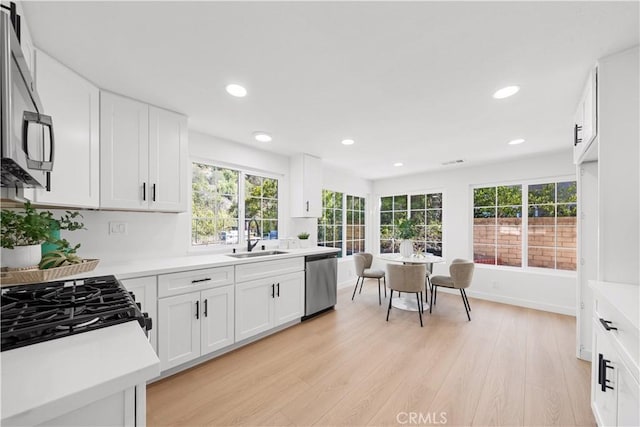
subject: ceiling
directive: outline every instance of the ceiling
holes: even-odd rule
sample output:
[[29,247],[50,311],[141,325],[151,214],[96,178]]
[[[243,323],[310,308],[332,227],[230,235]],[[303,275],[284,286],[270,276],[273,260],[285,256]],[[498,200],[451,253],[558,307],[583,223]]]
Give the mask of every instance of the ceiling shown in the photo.
[[[469,165],[571,148],[573,113],[589,69],[598,58],[639,43],[639,2],[167,2],[27,2],[23,5],[35,44],[100,87],[189,115],[190,128],[226,139],[280,153],[307,152],[321,157],[326,164],[349,170],[362,178],[375,179],[444,168],[441,163],[462,158]],[[491,95],[496,89],[513,84],[521,86],[521,92],[510,98],[495,101]],[[233,98],[224,91],[227,83],[241,83],[249,92],[245,98]],[[260,144],[251,138],[254,131],[269,131],[274,141]],[[506,143],[514,138],[526,138],[525,144],[511,146]],[[341,139],[354,138],[355,145],[342,146]]]

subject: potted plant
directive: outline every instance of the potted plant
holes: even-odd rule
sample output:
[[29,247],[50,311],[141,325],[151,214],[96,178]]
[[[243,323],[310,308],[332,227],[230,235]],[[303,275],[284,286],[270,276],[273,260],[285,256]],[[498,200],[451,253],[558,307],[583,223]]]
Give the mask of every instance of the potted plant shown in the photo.
[[84,225],[75,219],[83,217],[80,213],[68,211],[57,220],[50,211],[37,212],[28,201],[24,206],[24,212],[3,209],[1,215],[1,231],[2,263],[4,267],[13,268],[25,268],[37,266],[40,262],[42,256],[52,252],[59,252],[66,255],[67,263],[73,263],[80,259],[75,254],[80,245],[71,247],[68,241],[60,238],[60,230],[72,231],[84,228]]
[[41,255],[41,246],[49,237],[51,225],[51,212],[37,212],[28,201],[24,206],[24,212],[12,210],[3,209],[1,215],[1,234],[2,260],[3,266],[10,268],[26,268],[38,265]]
[[400,252],[401,256],[406,258],[411,256],[414,250],[413,245],[413,240],[417,235],[417,228],[415,220],[411,219],[401,219],[397,221],[395,228],[395,237],[401,240],[400,245]]
[[300,241],[300,246],[301,248],[305,248],[309,247],[309,238],[310,234],[306,232],[302,232],[297,235],[297,236]]

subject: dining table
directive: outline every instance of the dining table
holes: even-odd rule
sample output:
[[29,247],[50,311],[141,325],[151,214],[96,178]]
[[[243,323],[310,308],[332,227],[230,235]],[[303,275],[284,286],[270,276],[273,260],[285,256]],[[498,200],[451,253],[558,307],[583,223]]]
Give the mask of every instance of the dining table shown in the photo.
[[[433,271],[433,264],[444,263],[445,258],[428,253],[424,254],[412,254],[408,258],[396,253],[391,253],[389,254],[381,254],[377,257],[384,261],[401,263],[406,265],[413,264],[424,264],[427,268],[427,275],[430,275]],[[407,294],[392,298],[391,302],[393,307],[409,311],[419,311],[418,303],[414,297]],[[423,310],[429,309],[429,305],[427,295],[427,283],[425,277],[425,300],[423,304]]]

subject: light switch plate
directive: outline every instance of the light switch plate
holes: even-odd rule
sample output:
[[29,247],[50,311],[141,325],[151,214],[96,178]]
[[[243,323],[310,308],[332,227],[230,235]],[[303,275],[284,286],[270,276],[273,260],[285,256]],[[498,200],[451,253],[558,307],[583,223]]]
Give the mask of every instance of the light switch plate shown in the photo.
[[127,223],[125,222],[119,222],[111,221],[113,222],[109,222],[109,234],[114,234],[127,235]]

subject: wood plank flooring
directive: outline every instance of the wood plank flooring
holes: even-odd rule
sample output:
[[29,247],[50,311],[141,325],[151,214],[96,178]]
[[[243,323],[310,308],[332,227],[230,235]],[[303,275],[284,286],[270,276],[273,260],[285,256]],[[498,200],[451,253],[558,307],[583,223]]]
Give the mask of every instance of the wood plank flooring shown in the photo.
[[463,304],[459,296],[440,293],[432,315],[424,314],[424,328],[420,327],[417,313],[392,309],[389,322],[385,322],[386,304],[378,306],[377,281],[366,282],[361,294],[351,301],[351,289],[340,290],[335,310],[208,362],[150,385],[147,390],[147,425],[199,426],[204,425],[292,426],[436,425],[467,426],[503,425],[508,426],[533,425],[595,426],[589,402],[590,364],[574,357],[575,318],[479,300],[470,298],[472,322],[467,321]]

